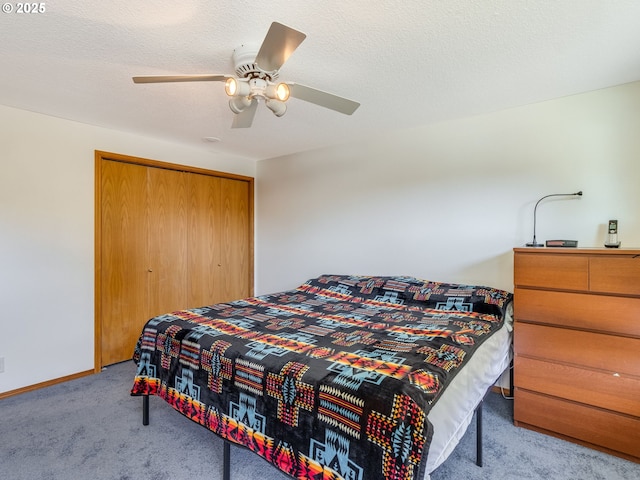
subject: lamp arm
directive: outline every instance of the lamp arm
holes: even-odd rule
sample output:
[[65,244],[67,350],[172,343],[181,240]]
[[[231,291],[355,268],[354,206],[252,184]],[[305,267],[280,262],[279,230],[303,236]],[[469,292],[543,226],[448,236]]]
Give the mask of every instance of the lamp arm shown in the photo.
[[547,198],[555,196],[583,196],[583,191],[579,191],[574,193],[560,194],[551,194],[541,197],[536,203],[534,207],[533,217],[533,236],[532,243],[527,246],[537,246],[536,235],[536,230],[537,208],[541,201]]

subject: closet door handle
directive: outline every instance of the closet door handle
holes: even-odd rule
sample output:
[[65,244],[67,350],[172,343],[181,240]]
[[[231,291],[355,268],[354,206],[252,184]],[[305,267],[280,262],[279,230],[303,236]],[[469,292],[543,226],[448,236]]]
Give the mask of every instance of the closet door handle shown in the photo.
[[152,268],[148,268],[148,272],[150,273],[154,271],[153,270]]

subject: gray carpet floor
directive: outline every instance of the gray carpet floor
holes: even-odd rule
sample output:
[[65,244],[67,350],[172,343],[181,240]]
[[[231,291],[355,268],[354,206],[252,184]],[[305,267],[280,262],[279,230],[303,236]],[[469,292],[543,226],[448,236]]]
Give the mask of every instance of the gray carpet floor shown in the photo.
[[[222,440],[174,411],[163,401],[155,397],[150,398],[151,413],[149,426],[143,427],[141,423],[141,399],[129,395],[135,368],[131,361],[106,368],[102,373],[1,400],[0,405],[0,478],[4,480],[65,480],[72,479],[115,480],[218,480],[222,478]],[[514,427],[511,420],[513,403],[495,392],[487,397],[484,409],[484,468],[475,466],[475,421],[449,459],[431,475],[432,480],[475,479],[520,479],[565,480],[571,479],[640,480],[640,465],[537,433]],[[285,480],[290,478],[244,448],[231,446],[231,480],[261,479],[266,480]]]

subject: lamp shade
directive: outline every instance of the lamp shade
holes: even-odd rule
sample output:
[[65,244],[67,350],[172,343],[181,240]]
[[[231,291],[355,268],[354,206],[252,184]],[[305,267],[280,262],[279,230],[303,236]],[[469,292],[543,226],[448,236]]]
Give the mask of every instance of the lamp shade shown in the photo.
[[251,92],[251,87],[247,81],[240,80],[234,77],[231,77],[226,80],[225,85],[225,91],[228,96],[248,96]]
[[278,117],[282,117],[285,113],[287,108],[285,103],[281,101],[273,99],[267,98],[265,102],[267,107]]
[[284,102],[288,100],[290,95],[290,91],[289,86],[285,83],[279,83],[277,84],[271,84],[265,89],[265,93],[266,97]]
[[229,100],[229,105],[231,110],[236,114],[240,113],[250,106],[251,101],[247,96],[243,97],[235,96]]

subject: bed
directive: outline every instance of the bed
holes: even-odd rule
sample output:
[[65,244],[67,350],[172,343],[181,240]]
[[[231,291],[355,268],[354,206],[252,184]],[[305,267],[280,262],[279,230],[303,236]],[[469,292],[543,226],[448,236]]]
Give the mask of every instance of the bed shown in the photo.
[[137,369],[131,393],[146,399],[143,423],[148,423],[148,395],[158,395],[177,411],[225,439],[225,475],[228,479],[228,442],[244,446],[295,479],[392,480],[428,480],[431,472],[443,463],[463,435],[483,397],[509,365],[511,338],[510,314],[512,293],[490,287],[443,283],[399,276],[321,275],[292,290],[160,315],[146,322],[133,354]]

